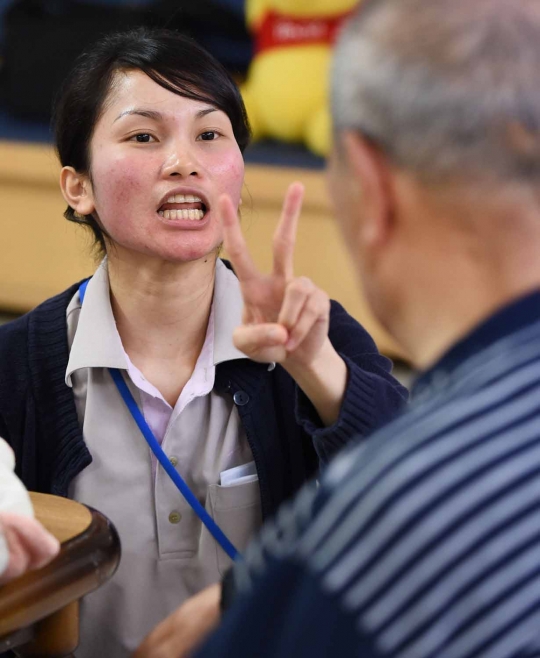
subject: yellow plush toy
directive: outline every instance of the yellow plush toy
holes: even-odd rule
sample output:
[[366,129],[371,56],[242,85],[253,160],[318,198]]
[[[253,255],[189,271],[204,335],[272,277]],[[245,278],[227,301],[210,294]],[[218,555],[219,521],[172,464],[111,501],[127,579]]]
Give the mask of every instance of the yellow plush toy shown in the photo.
[[284,141],[303,142],[318,155],[326,155],[330,150],[331,133],[328,100],[329,69],[332,45],[339,27],[357,4],[359,0],[246,0],[246,10],[247,20],[255,39],[255,54],[246,83],[242,88],[242,92],[255,139],[267,137]]

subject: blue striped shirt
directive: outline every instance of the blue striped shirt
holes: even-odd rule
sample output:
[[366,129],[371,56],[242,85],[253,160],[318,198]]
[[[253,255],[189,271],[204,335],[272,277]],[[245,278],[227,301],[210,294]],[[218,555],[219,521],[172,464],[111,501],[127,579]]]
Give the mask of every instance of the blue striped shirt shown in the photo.
[[292,504],[282,508],[273,523],[267,525],[234,572],[239,598],[225,616],[222,625],[197,656],[265,656],[441,658],[540,656],[540,293],[530,294],[498,312],[448,352],[415,386],[412,404],[403,415],[374,434],[369,441],[350,448],[331,464],[320,483],[305,488]]

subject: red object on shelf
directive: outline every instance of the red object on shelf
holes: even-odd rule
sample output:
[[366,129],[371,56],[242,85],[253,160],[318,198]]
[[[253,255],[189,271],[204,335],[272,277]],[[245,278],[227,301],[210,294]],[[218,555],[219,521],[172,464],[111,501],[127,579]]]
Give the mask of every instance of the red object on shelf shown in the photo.
[[350,16],[352,12],[347,12],[331,18],[309,17],[291,17],[271,10],[264,17],[257,32],[255,44],[255,50],[257,54],[270,49],[287,46],[307,45],[316,44],[332,45],[335,41],[340,28],[345,20]]

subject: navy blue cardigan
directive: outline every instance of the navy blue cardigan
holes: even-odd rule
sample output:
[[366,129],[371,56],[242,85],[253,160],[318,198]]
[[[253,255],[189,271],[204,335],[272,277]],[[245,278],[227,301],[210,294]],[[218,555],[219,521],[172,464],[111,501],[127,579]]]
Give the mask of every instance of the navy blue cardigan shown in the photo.
[[[406,399],[407,393],[390,374],[391,362],[379,354],[371,337],[338,303],[332,302],[329,337],[334,346],[347,362],[349,373],[347,392],[339,419],[331,428],[324,428],[313,407],[285,370],[278,365],[271,371],[268,366],[243,359],[219,364],[216,369],[215,391],[233,396],[253,454],[259,478],[263,516],[268,517],[308,479],[326,461],[355,435],[366,436],[375,428],[395,415]],[[84,440],[78,421],[72,389],[64,383],[69,351],[67,340],[66,309],[79,283],[64,292],[48,300],[21,318],[0,327],[0,437],[5,438],[15,451],[18,474],[30,490],[66,496],[71,480],[93,460]]]

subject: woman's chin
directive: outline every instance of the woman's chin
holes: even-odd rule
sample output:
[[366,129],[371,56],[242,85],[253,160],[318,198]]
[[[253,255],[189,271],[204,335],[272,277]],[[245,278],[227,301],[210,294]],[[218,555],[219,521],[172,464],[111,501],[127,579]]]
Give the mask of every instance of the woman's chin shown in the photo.
[[155,245],[151,247],[146,246],[141,248],[128,249],[136,260],[143,261],[148,259],[153,260],[161,260],[173,263],[187,263],[211,257],[215,258],[221,245],[221,241],[214,241],[206,244],[191,244],[187,243],[179,244],[173,244]]
[[123,240],[118,236],[114,236],[113,243],[107,251],[110,259],[115,259],[115,254],[123,260],[127,259],[141,263],[147,260],[160,260],[179,263],[196,261],[212,255],[216,255],[218,250],[222,243],[222,236],[221,231],[196,231],[171,234],[150,234],[134,236],[125,236]]
[[214,223],[210,223],[203,230],[183,231],[174,232],[167,231],[165,235],[162,234],[157,237],[153,250],[156,255],[170,261],[181,262],[189,262],[201,259],[215,253],[222,243],[222,234],[221,227],[217,227]]

